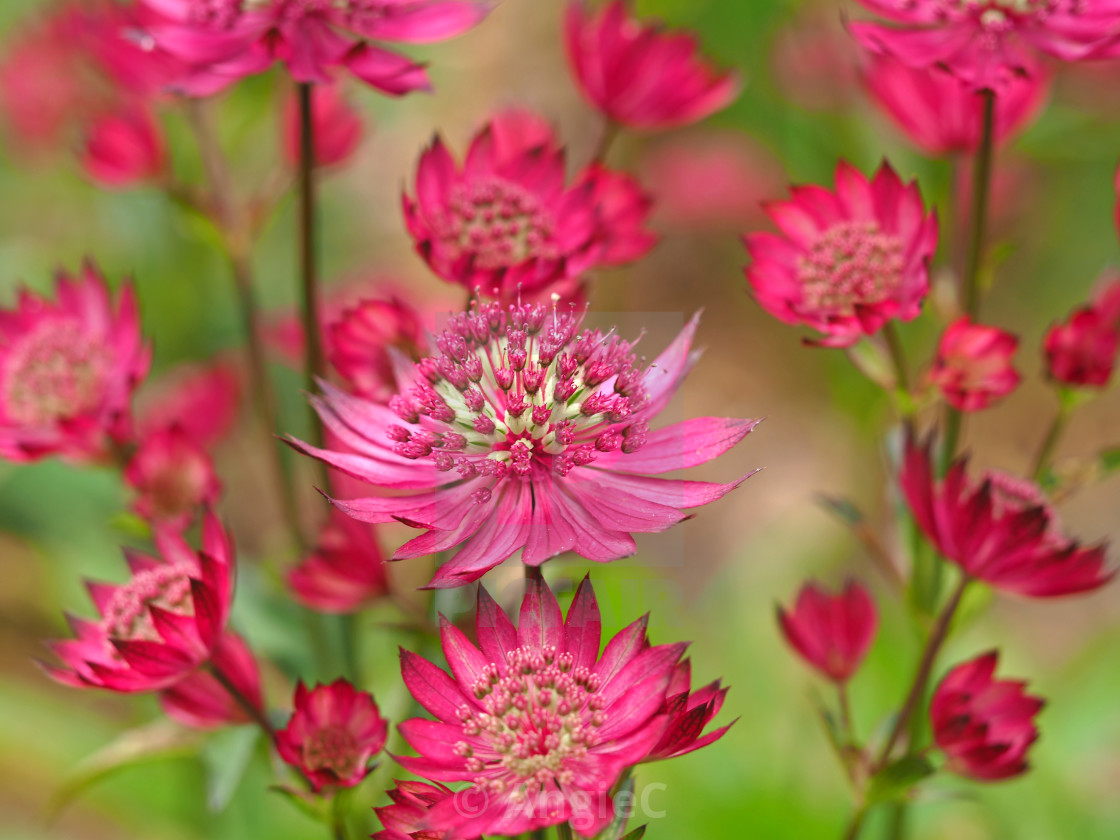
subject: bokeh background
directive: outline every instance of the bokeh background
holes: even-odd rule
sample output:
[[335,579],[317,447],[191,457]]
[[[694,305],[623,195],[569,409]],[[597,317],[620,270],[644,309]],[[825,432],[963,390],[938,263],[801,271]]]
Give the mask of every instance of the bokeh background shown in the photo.
[[[612,151],[612,163],[640,172],[661,199],[656,222],[664,239],[649,259],[596,278],[594,310],[619,313],[632,332],[648,320],[651,353],[696,309],[705,310],[698,341],[709,348],[673,410],[683,415],[766,416],[764,425],[699,477],[726,480],[758,465],[766,469],[737,491],[667,534],[640,540],[638,556],[594,571],[606,622],[615,629],[650,609],[655,642],[690,638],[695,680],[722,678],[733,687],[721,720],[740,719],[721,743],[690,756],[639,769],[638,788],[652,783],[650,837],[683,840],[731,836],[767,840],[838,836],[851,807],[845,782],[813,715],[812,695],[824,689],[783,648],[772,613],[810,575],[834,584],[854,573],[876,586],[884,622],[868,663],[852,687],[858,730],[866,735],[898,703],[916,657],[916,629],[874,571],[858,540],[814,500],[822,492],[848,497],[881,524],[896,502],[886,475],[882,433],[892,419],[890,403],[837,352],[803,348],[799,332],[770,320],[745,294],[739,234],[762,226],[757,200],[783,196],[786,181],[828,183],[840,157],[868,171],[886,157],[946,214],[952,166],[918,156],[861,93],[837,3],[784,0],[637,0],[638,10],[699,31],[708,53],[743,72],[747,85],[735,105],[698,127],[653,138],[625,136]],[[51,684],[33,665],[41,639],[66,634],[61,611],[88,612],[81,578],[122,579],[119,546],[137,541],[119,515],[127,500],[114,474],[49,462],[30,466],[0,465],[0,832],[5,840],[128,838],[317,838],[325,831],[267,788],[272,776],[264,753],[240,730],[188,740],[158,728],[168,752],[101,774],[104,747],[161,717],[153,700],[72,691]],[[1120,64],[1062,71],[1042,119],[998,156],[998,265],[987,320],[1020,334],[1024,386],[1002,405],[967,423],[966,442],[980,464],[1024,472],[1055,410],[1056,398],[1040,377],[1039,341],[1045,328],[1086,297],[1098,273],[1117,261],[1113,177],[1120,151]],[[1120,587],[1049,604],[996,597],[983,616],[971,618],[947,648],[946,663],[998,645],[1004,674],[1030,678],[1033,691],[1049,698],[1030,774],[1015,782],[979,787],[939,778],[913,810],[916,839],[1120,837]],[[393,101],[352,89],[369,125],[358,158],[323,181],[324,273],[336,283],[389,280],[440,306],[449,293],[412,254],[397,200],[422,146],[438,128],[456,149],[495,108],[518,104],[536,108],[560,126],[575,162],[587,158],[599,125],[570,82],[560,43],[561,0],[506,0],[477,31],[431,50],[436,94]],[[54,269],[94,255],[111,278],[135,278],[158,374],[186,361],[239,352],[238,320],[227,272],[207,229],[152,188],[110,193],[88,183],[67,153],[29,156],[5,140],[0,153],[0,299],[9,306],[19,285],[47,289]],[[246,416],[218,456],[227,491],[220,510],[238,538],[242,571],[233,624],[281,668],[265,675],[273,705],[287,703],[286,673],[329,679],[335,664],[312,659],[283,594],[280,571],[294,559],[274,551],[278,512],[268,507],[268,468]],[[277,106],[284,82],[273,73],[242,84],[221,103],[222,137],[246,184],[262,178],[278,165]],[[388,625],[394,613],[375,609],[360,619],[368,683],[387,714],[399,720],[409,703],[396,671],[396,646],[417,640]],[[291,199],[281,205],[255,255],[259,294],[277,318],[293,305],[296,287]],[[1069,529],[1089,541],[1119,537],[1120,480],[1101,480],[1068,500],[1061,511]],[[1058,454],[1074,461],[1120,442],[1120,398],[1114,389],[1080,410]],[[299,434],[307,423],[298,374],[275,364],[287,432]],[[936,302],[903,334],[913,361],[927,360],[940,324]],[[43,0],[5,0],[0,6],[0,43],[12,45]],[[178,116],[171,114],[177,167],[188,176],[199,169]],[[358,804],[380,804],[394,770],[388,763],[357,795]],[[680,196],[681,160],[688,180],[703,182],[688,165],[710,168],[710,194]],[[547,569],[555,581],[583,576],[585,564],[561,559]],[[493,572],[490,587],[514,599],[517,568]],[[305,474],[307,516],[323,510]],[[452,595],[441,606],[452,613],[465,605]]]

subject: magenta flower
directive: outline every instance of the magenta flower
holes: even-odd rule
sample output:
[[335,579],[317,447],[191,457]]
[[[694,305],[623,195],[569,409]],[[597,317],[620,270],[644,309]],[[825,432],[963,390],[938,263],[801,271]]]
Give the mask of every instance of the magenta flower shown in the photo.
[[97,622],[68,617],[77,638],[48,643],[66,667],[43,666],[49,675],[58,681],[76,687],[97,687],[119,692],[144,692],[169,688],[210,660],[222,636],[228,618],[235,576],[233,549],[218,519],[208,512],[204,520],[201,551],[192,550],[180,534],[157,528],[155,538],[161,559],[126,549],[125,554],[133,577],[122,586],[90,582],[87,587],[102,619]]
[[[213,675],[205,670],[196,670],[160,693],[160,704],[167,715],[185,726],[200,729],[211,729],[254,722],[240,701],[234,698]],[[215,647],[211,659],[212,665],[230,681],[244,699],[263,714],[264,710],[258,666],[251,650],[240,636],[227,631]]]
[[614,817],[610,790],[625,770],[641,762],[661,740],[668,721],[661,709],[684,644],[649,646],[644,618],[622,630],[599,655],[601,622],[590,580],[583,580],[565,620],[553,594],[541,579],[530,579],[517,628],[483,588],[479,587],[476,623],[478,647],[445,618],[441,623],[442,645],[452,676],[419,656],[402,650],[402,676],[411,694],[436,720],[413,718],[400,724],[401,734],[421,755],[396,759],[410,772],[440,782],[470,782],[470,786],[433,805],[421,825],[427,830],[448,832],[448,837],[511,836],[568,821],[582,836],[595,836]]
[[[963,84],[957,77],[938,67],[915,69],[889,56],[875,55],[868,61],[863,73],[863,81],[874,102],[915,144],[931,155],[972,154],[979,147],[982,132],[983,103],[973,88]],[[1049,89],[1049,74],[1041,72],[1028,76],[1011,77],[996,99],[994,129],[997,142],[1004,142],[1035,119],[1044,105]]]
[[511,109],[494,117],[473,139],[461,169],[438,136],[420,158],[416,176],[416,197],[402,196],[405,219],[416,248],[432,270],[443,279],[507,302],[552,291],[555,285],[574,278],[599,264],[613,265],[643,256],[655,239],[642,228],[651,203],[633,180],[599,167],[583,172],[570,187],[565,185],[565,155],[549,125],[531,112]]
[[354,394],[384,404],[398,391],[393,354],[400,353],[411,359],[418,359],[427,353],[428,349],[422,316],[414,307],[399,297],[392,295],[387,298],[364,298],[344,311],[328,328],[326,340],[328,359]]
[[1067,321],[1054,325],[1047,331],[1043,345],[1048,375],[1053,382],[1074,387],[1105,387],[1111,378],[1120,347],[1120,280],[1113,277],[1112,282],[1103,286],[1101,292],[1093,302],[1074,311]]
[[707,463],[739,442],[759,421],[704,417],[650,431],[650,424],[675,392],[696,358],[690,353],[696,317],[649,367],[640,367],[631,344],[615,335],[580,329],[583,315],[550,310],[542,305],[502,306],[491,302],[454,317],[437,343],[442,354],[417,364],[411,385],[386,407],[348,395],[324,383],[324,396],[312,400],[327,428],[350,452],[324,450],[293,440],[294,447],[358,478],[398,494],[334,502],[341,510],[364,522],[400,521],[426,531],[397,550],[392,559],[414,558],[462,546],[437,572],[430,587],[457,586],[475,580],[520,549],[523,562],[535,566],[569,550],[600,563],[631,555],[636,548],[630,533],[662,531],[688,517],[684,510],[716,501],[744,480],[724,484],[656,478],[657,474]]
[[287,578],[288,587],[296,601],[311,609],[330,614],[353,613],[389,591],[389,584],[384,566],[385,559],[374,535],[374,527],[349,517],[334,509],[321,530],[315,551],[289,572]]
[[101,457],[113,441],[124,441],[131,432],[131,394],[149,370],[150,352],[141,335],[135,295],[129,284],[121,290],[115,310],[103,276],[92,262],[86,262],[78,278],[60,271],[55,302],[22,290],[16,310],[0,310],[0,457],[16,461],[29,461],[55,454],[76,459]]
[[374,809],[384,829],[371,836],[375,840],[442,840],[447,832],[427,831],[422,827],[429,811],[436,805],[453,796],[454,792],[444,785],[413,781],[396,781],[397,787],[388,793],[394,804]]
[[478,24],[488,13],[491,3],[474,0],[140,0],[143,6],[163,18],[146,29],[158,47],[192,67],[175,83],[185,94],[207,96],[249,75],[262,72],[276,62],[283,63],[296,82],[328,83],[332,68],[344,68],[360,80],[390,96],[431,89],[424,66],[380,46],[374,42],[432,43],[458,36]]
[[241,387],[238,371],[227,362],[218,360],[203,364],[180,365],[141,394],[137,420],[138,434],[141,438],[152,436],[172,426],[177,426],[200,447],[207,448],[214,446],[227,435],[237,419]]
[[778,621],[785,639],[807,663],[827,678],[839,684],[845,683],[857,672],[873,642],[878,628],[878,617],[874,601],[865,588],[857,582],[849,580],[842,592],[833,595],[811,581],[802,587],[792,611],[778,608]]
[[888,54],[915,68],[943,67],[976,89],[1000,90],[1010,77],[1033,74],[1038,69],[1040,53],[1065,61],[1083,60],[1120,32],[1120,4],[1113,0],[917,0],[858,0],[864,7],[899,25],[894,27],[870,22],[854,22],[848,26],[859,43],[873,52]]
[[177,424],[142,439],[124,471],[124,480],[138,494],[132,506],[138,515],[153,523],[161,522],[184,528],[199,510],[216,502],[221,492],[222,487],[209,454]]
[[1042,699],[1025,693],[1026,682],[993,679],[998,660],[998,651],[991,652],[957,666],[948,673],[933,694],[930,711],[934,740],[948,759],[948,770],[977,781],[997,781],[1021,775],[1029,769],[1026,754],[1039,735],[1034,719],[1046,703]]
[[124,188],[156,180],[164,170],[167,153],[160,126],[147,108],[132,105],[104,115],[93,120],[88,127],[79,161],[89,177],[98,184],[113,188]]
[[661,130],[696,122],[728,106],[738,95],[740,84],[735,73],[716,69],[700,57],[696,36],[687,32],[666,32],[656,23],[644,24],[633,16],[625,0],[612,0],[596,16],[589,12],[583,0],[572,0],[568,6],[565,34],[565,44],[570,65],[581,92],[590,103],[617,124],[641,130]]
[[662,737],[646,757],[646,761],[658,760],[682,756],[718,741],[730,728],[730,724],[704,734],[703,729],[719,712],[729,689],[722,687],[718,679],[692,693],[691,689],[691,668],[689,659],[684,659],[676,665],[666,695],[666,701],[661,711],[670,719]]
[[926,215],[916,181],[905,187],[888,163],[884,163],[871,181],[844,161],[837,166],[834,193],[816,185],[792,188],[791,200],[771,204],[764,208],[781,233],[754,233],[743,238],[753,262],[745,272],[756,300],[766,311],[785,323],[808,325],[827,336],[818,343],[828,346],[849,346],[863,335],[876,333],[888,319],[913,320],[929,290],[929,262],[937,246],[938,228],[934,212]]
[[921,447],[908,441],[899,481],[904,495],[920,529],[944,557],[958,565],[964,573],[1004,591],[1029,597],[1053,597],[1095,590],[1112,579],[1114,572],[1106,568],[1105,545],[1084,547],[1062,533],[1059,519],[1036,484],[1001,472],[989,471],[978,481],[968,476],[966,459],[957,459],[942,481],[937,480],[931,462],[932,441]]
[[972,323],[967,316],[962,316],[947,327],[940,339],[936,356],[928,375],[928,380],[938,388],[947,402],[960,411],[970,412],[984,410],[1016,389],[1022,378],[1010,361],[1019,346],[1017,337],[999,328]]
[[277,732],[275,741],[278,752],[285,762],[301,771],[311,783],[315,791],[343,787],[352,787],[360,783],[369,772],[371,759],[381,751],[387,738],[388,722],[381,716],[376,702],[370,694],[359,691],[346,680],[340,679],[329,685],[318,685],[309,692],[301,681],[297,684],[294,701],[294,710],[286,728]]

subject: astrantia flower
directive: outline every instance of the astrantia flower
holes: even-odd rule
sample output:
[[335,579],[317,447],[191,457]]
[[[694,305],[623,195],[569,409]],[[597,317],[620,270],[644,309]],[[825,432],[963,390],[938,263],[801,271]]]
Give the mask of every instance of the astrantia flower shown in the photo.
[[354,76],[386,94],[399,95],[430,87],[424,66],[372,42],[431,43],[458,36],[482,21],[492,4],[475,0],[140,0],[143,5],[165,19],[146,28],[158,47],[192,66],[176,85],[190,95],[209,95],[248,75],[264,71],[275,62],[282,62],[297,82],[329,82],[331,68],[345,68]]
[[962,316],[947,327],[940,339],[936,356],[928,375],[928,380],[939,389],[947,402],[958,410],[968,412],[984,410],[997,400],[1010,394],[1020,383],[1021,377],[1010,361],[1019,346],[1017,337],[999,328],[972,323],[967,316]]
[[125,555],[133,574],[126,584],[114,585],[92,582],[87,586],[101,617],[97,622],[70,617],[76,640],[53,641],[49,645],[67,667],[44,666],[52,678],[75,687],[98,687],[120,692],[152,691],[167,688],[210,660],[225,627],[232,599],[235,572],[232,547],[217,518],[208,513],[204,521],[201,551],[194,551],[179,534],[158,528],[155,539],[161,558],[126,550]]
[[1120,312],[1116,309],[1120,301],[1120,280],[1112,278],[1093,302],[1074,311],[1067,321],[1052,326],[1047,332],[1043,343],[1048,375],[1053,382],[1076,387],[1105,387],[1111,378],[1120,348]]
[[999,90],[1008,77],[1036,72],[1040,52],[1068,62],[1085,58],[1120,31],[1120,5],[1114,0],[857,0],[863,6],[900,26],[889,26],[868,22],[851,23],[849,28],[858,41],[869,50],[888,54],[915,68],[942,66],[976,89]]
[[[254,722],[240,700],[234,698],[215,676],[205,670],[197,670],[160,693],[160,704],[167,715],[185,726],[201,729],[207,729]],[[251,650],[241,637],[227,630],[214,649],[211,660],[212,666],[231,682],[244,700],[263,713],[263,699],[261,690],[259,669]]]
[[646,757],[647,761],[677,757],[690,753],[718,741],[730,728],[730,724],[704,734],[703,729],[719,712],[729,689],[722,687],[718,679],[692,693],[691,687],[691,668],[689,659],[685,659],[676,666],[666,694],[666,701],[661,711],[668,716],[669,722],[662,737]]
[[189,364],[176,367],[172,372],[156,381],[140,395],[137,421],[138,433],[141,438],[156,434],[172,426],[177,426],[196,444],[205,448],[212,447],[226,436],[236,421],[241,387],[237,370],[226,361],[217,360],[204,364]]
[[653,244],[653,237],[641,230],[650,204],[633,180],[597,167],[578,176],[571,187],[565,184],[565,154],[547,123],[529,112],[513,109],[495,116],[473,139],[461,169],[438,136],[420,158],[416,176],[416,197],[402,196],[405,220],[418,252],[438,276],[490,297],[509,301],[552,290],[552,285],[572,279],[599,264],[616,264],[638,258]]
[[389,585],[384,565],[385,560],[374,534],[374,526],[356,520],[333,508],[329,520],[322,528],[314,552],[288,573],[287,583],[295,599],[309,608],[326,613],[352,613],[374,599],[387,593]]
[[871,181],[844,161],[837,166],[835,192],[816,185],[792,188],[790,201],[772,203],[764,208],[781,233],[754,233],[743,238],[753,261],[747,269],[747,279],[760,306],[783,322],[809,326],[828,336],[819,343],[829,346],[848,346],[865,334],[876,333],[888,319],[910,320],[916,317],[929,288],[929,261],[936,249],[938,229],[934,213],[925,214],[917,183],[905,186],[886,162]]
[[409,772],[440,782],[470,782],[470,786],[434,805],[421,824],[429,830],[449,832],[448,837],[509,836],[569,821],[582,836],[594,836],[614,817],[610,791],[625,770],[641,762],[661,739],[668,719],[661,711],[672,676],[685,645],[649,646],[644,618],[622,630],[599,655],[601,622],[590,581],[583,581],[564,621],[557,601],[542,579],[530,579],[517,628],[483,588],[479,588],[476,624],[478,647],[445,618],[441,628],[443,650],[453,677],[415,654],[402,650],[402,676],[411,694],[436,720],[414,718],[401,723],[400,732],[420,756],[397,759]]
[[0,311],[0,457],[22,462],[54,454],[73,458],[96,457],[105,453],[111,440],[123,441],[130,433],[132,392],[147,373],[151,353],[141,338],[135,294],[129,284],[122,289],[115,309],[103,276],[92,262],[85,264],[78,278],[61,271],[58,276],[55,302],[22,291],[16,309]]
[[368,773],[370,760],[384,748],[389,724],[380,714],[376,703],[370,694],[359,691],[343,678],[329,685],[319,685],[308,691],[301,681],[296,688],[293,714],[287,726],[276,734],[277,750],[284,761],[302,771],[317,792],[325,788],[352,787],[360,783]]
[[839,683],[847,682],[860,667],[876,635],[878,619],[875,603],[865,588],[855,581],[849,581],[842,592],[833,595],[814,583],[808,583],[801,590],[792,610],[778,609],[779,625],[787,641],[807,663],[829,679]]
[[977,480],[968,476],[966,459],[957,459],[943,479],[937,481],[931,462],[932,442],[922,446],[908,442],[899,484],[921,530],[943,556],[955,563],[967,574],[1004,591],[1031,597],[1052,597],[1093,590],[1107,583],[1115,573],[1105,568],[1105,546],[1084,547],[1062,533],[1057,516],[1037,484],[992,470]]
[[162,173],[166,160],[166,148],[160,127],[148,109],[140,106],[131,106],[118,109],[93,119],[87,128],[80,160],[82,167],[91,179],[101,185],[114,188],[124,188],[156,179]]
[[209,454],[177,424],[142,439],[135,453],[125,468],[124,480],[138,494],[132,508],[146,520],[185,526],[199,509],[217,501],[222,487]]
[[591,14],[583,0],[573,0],[569,5],[566,18],[565,43],[570,64],[581,91],[592,104],[616,123],[635,129],[660,130],[696,122],[729,105],[738,95],[740,85],[735,73],[718,70],[700,56],[696,36],[688,32],[667,32],[657,23],[644,24],[633,16],[623,0],[612,0],[596,15]]
[[[931,155],[968,154],[975,152],[980,143],[983,117],[983,101],[973,89],[948,72],[938,67],[914,69],[891,57],[879,55],[871,58],[863,72],[864,84],[882,111],[916,144]],[[994,126],[996,140],[1001,143],[1031,122],[1040,111],[1049,89],[1049,75],[1041,72],[1030,77],[1012,77],[997,97]]]
[[346,513],[365,522],[401,521],[426,531],[397,550],[393,560],[424,556],[463,545],[437,572],[430,586],[457,586],[476,579],[521,548],[524,563],[535,566],[568,550],[600,563],[630,555],[636,548],[630,533],[662,531],[686,518],[684,510],[713,502],[738,485],[654,478],[656,474],[706,463],[738,443],[758,421],[704,417],[650,431],[650,424],[673,395],[696,358],[689,353],[697,322],[696,317],[649,367],[640,366],[631,345],[614,334],[581,329],[582,315],[551,310],[542,305],[502,306],[490,303],[454,317],[437,343],[442,354],[417,364],[411,384],[386,407],[348,395],[324,383],[325,396],[312,400],[327,428],[350,452],[324,451],[296,441],[294,446],[357,478],[402,494],[334,502]]
[[326,340],[328,358],[334,368],[346,382],[352,393],[382,403],[386,402],[396,393],[397,385],[392,353],[396,352],[417,360],[428,351],[422,318],[416,308],[394,295],[387,298],[365,298],[345,310],[328,328]]
[[1026,682],[994,679],[999,653],[992,651],[955,667],[942,681],[933,694],[930,710],[934,741],[947,757],[949,771],[980,781],[997,781],[1020,775],[1029,769],[1026,754],[1039,735],[1034,719],[1046,703],[1042,699],[1025,693]]
[[444,785],[409,780],[396,782],[397,787],[387,793],[395,804],[374,809],[384,829],[371,836],[375,840],[442,840],[446,832],[435,832],[424,829],[423,824],[428,812],[436,805],[455,794]]

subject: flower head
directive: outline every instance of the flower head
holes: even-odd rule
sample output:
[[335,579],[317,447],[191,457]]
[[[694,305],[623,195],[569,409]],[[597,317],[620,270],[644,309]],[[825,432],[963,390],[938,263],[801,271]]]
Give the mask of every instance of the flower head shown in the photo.
[[865,588],[857,582],[849,581],[842,592],[833,595],[814,583],[808,583],[801,590],[791,611],[779,608],[778,621],[786,640],[808,664],[832,681],[839,683],[847,682],[859,669],[876,635],[878,619],[875,603]]
[[934,691],[930,711],[934,740],[948,759],[948,770],[978,781],[993,781],[1011,778],[1026,772],[1029,766],[1025,756],[1039,735],[1034,719],[1046,703],[1042,699],[1025,693],[1025,682],[993,679],[998,662],[998,652],[992,651],[953,668]]
[[1054,382],[1074,387],[1105,387],[1111,378],[1120,348],[1120,281],[1113,277],[1093,302],[1074,311],[1067,321],[1054,325],[1047,331],[1043,344],[1049,378]]
[[[209,729],[254,722],[240,701],[233,697],[214,675],[204,670],[196,670],[159,694],[160,704],[166,714],[183,725],[199,729]],[[264,710],[259,669],[251,650],[242,638],[228,630],[213,650],[211,664],[234,685],[241,697],[263,714]]]
[[177,424],[143,438],[124,471],[125,482],[138,493],[133,506],[138,515],[151,522],[162,522],[185,526],[198,510],[215,502],[220,495],[222,486],[210,456],[194,439]]
[[374,526],[358,521],[334,509],[328,521],[321,530],[315,551],[287,574],[288,586],[296,600],[309,608],[326,613],[348,613],[359,609],[370,601],[389,592],[389,584],[384,566],[385,560],[374,534]]
[[1120,7],[1112,0],[905,0],[859,0],[862,6],[900,25],[891,26],[870,22],[851,23],[849,27],[856,39],[870,51],[888,54],[915,68],[944,67],[975,89],[1000,90],[1010,78],[1037,73],[1041,53],[1066,61],[1082,60],[1113,39],[1120,28]]
[[414,361],[426,354],[428,347],[421,314],[412,306],[394,294],[386,298],[364,298],[344,311],[328,328],[326,342],[329,361],[354,394],[385,404],[396,393],[397,385],[393,355],[397,352]]
[[137,423],[140,438],[149,437],[176,425],[200,447],[207,448],[214,446],[226,436],[237,419],[241,387],[238,371],[227,362],[217,360],[204,364],[189,364],[178,366],[169,374],[159,379],[140,396]]
[[50,642],[49,646],[67,667],[44,666],[49,675],[60,682],[77,687],[97,687],[120,692],[143,692],[168,688],[210,660],[220,640],[228,618],[235,576],[233,549],[217,518],[208,512],[204,520],[201,551],[194,551],[177,532],[157,528],[155,538],[160,558],[126,550],[125,556],[132,571],[131,580],[118,586],[90,581],[87,587],[101,617],[98,622],[69,617],[77,639]]
[[395,804],[374,809],[384,829],[373,835],[373,840],[442,840],[446,832],[427,831],[423,826],[427,814],[433,807],[454,795],[453,791],[443,785],[409,780],[396,782],[397,788],[387,792]]
[[684,659],[676,665],[667,691],[665,703],[661,711],[668,716],[669,722],[662,737],[646,757],[646,761],[658,760],[677,757],[693,752],[718,740],[730,729],[731,723],[704,734],[703,729],[719,712],[729,689],[721,686],[721,681],[717,680],[693,692],[691,688],[691,668],[689,659]]
[[657,23],[643,23],[634,17],[623,0],[613,0],[594,16],[582,0],[572,0],[568,6],[565,34],[565,45],[572,70],[581,91],[588,101],[616,123],[640,130],[660,130],[696,122],[729,105],[738,95],[740,84],[735,74],[714,68],[700,56],[696,36],[687,32],[667,32]]
[[649,367],[639,364],[633,345],[614,334],[581,328],[583,316],[538,305],[502,306],[491,302],[454,317],[437,342],[440,354],[416,364],[411,383],[386,406],[352,397],[324,383],[324,396],[312,400],[327,428],[350,452],[318,449],[294,440],[293,446],[367,483],[403,492],[390,496],[334,501],[346,514],[370,523],[400,521],[426,531],[397,550],[393,559],[415,558],[462,545],[458,553],[438,570],[430,586],[457,586],[474,580],[521,548],[523,562],[533,566],[569,550],[600,563],[630,555],[635,548],[631,533],[662,531],[686,518],[685,510],[715,501],[742,482],[723,484],[655,478],[658,473],[700,465],[725,452],[748,434],[758,421],[700,417],[651,432],[650,427],[695,360],[690,351],[696,318]]
[[1018,338],[999,328],[972,323],[967,316],[962,316],[947,327],[940,340],[936,356],[928,378],[940,391],[948,403],[959,410],[967,412],[985,410],[997,400],[1008,395],[1019,385],[1021,377],[1010,361],[1018,346]]
[[827,335],[820,343],[830,346],[849,346],[863,335],[877,332],[888,319],[911,320],[916,317],[929,288],[929,261],[937,247],[937,222],[934,213],[925,214],[917,183],[905,186],[886,162],[871,180],[843,161],[837,166],[833,193],[819,186],[794,187],[789,201],[770,204],[765,209],[781,233],[753,233],[743,239],[753,261],[745,273],[757,302],[784,323],[805,324]]
[[167,153],[161,130],[149,109],[135,104],[105,114],[93,120],[88,127],[80,160],[82,166],[92,180],[107,187],[118,188],[129,187],[156,179],[164,169]]
[[1084,547],[1062,533],[1060,521],[1037,484],[1000,472],[990,471],[977,480],[968,475],[966,459],[956,460],[942,480],[937,480],[931,462],[932,441],[922,447],[910,440],[906,448],[899,484],[921,530],[942,555],[959,566],[965,573],[1002,590],[1029,597],[1052,597],[1093,590],[1107,583],[1115,573],[1105,568],[1105,546]]
[[649,646],[644,618],[621,631],[599,655],[601,620],[590,582],[584,579],[564,620],[555,597],[542,579],[529,579],[517,628],[483,588],[479,588],[476,624],[478,647],[445,618],[442,622],[442,644],[452,675],[414,654],[402,650],[402,675],[411,694],[436,720],[413,718],[400,724],[402,735],[421,755],[397,759],[407,770],[435,781],[471,783],[469,787],[434,805],[420,824],[429,831],[448,831],[447,838],[518,834],[568,821],[582,836],[595,836],[614,816],[610,792],[624,770],[641,762],[661,740],[668,721],[662,707],[684,644]]
[[0,311],[0,457],[23,462],[54,454],[75,458],[97,457],[104,454],[111,440],[121,441],[130,433],[132,392],[147,373],[150,357],[149,349],[142,340],[135,297],[131,286],[124,286],[114,309],[105,280],[95,265],[86,262],[78,278],[61,271],[57,278],[56,300],[52,301],[22,291],[16,309]]
[[302,771],[317,792],[325,788],[352,787],[360,783],[368,773],[370,760],[383,749],[387,737],[388,723],[381,715],[371,694],[359,691],[346,680],[340,679],[329,685],[319,685],[309,691],[301,681],[296,688],[293,713],[287,726],[276,734],[276,748],[284,761]]
[[[320,166],[338,166],[349,160],[361,143],[365,130],[362,116],[350,104],[344,95],[341,83],[335,81],[329,84],[320,86],[312,100],[313,131],[316,163]],[[289,166],[295,168],[299,164],[301,153],[301,130],[298,97],[293,93],[286,98],[281,115],[282,123],[281,145],[284,157]]]

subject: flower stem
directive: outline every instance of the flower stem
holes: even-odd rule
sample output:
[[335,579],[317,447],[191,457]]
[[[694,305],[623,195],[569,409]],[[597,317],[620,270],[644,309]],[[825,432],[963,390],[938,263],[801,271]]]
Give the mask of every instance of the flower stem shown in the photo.
[[1055,450],[1065,430],[1071,411],[1069,401],[1062,395],[1059,408],[1039,449],[1032,472],[1033,477],[1036,482],[1040,481],[1050,464]]
[[862,806],[853,816],[845,830],[843,837],[844,840],[857,840],[861,832],[867,812],[867,806]]
[[909,370],[904,347],[895,321],[887,321],[884,325],[882,330],[895,371],[897,390],[902,398],[899,408],[903,423],[909,433],[913,431],[913,419],[914,407]]
[[557,825],[557,834],[558,840],[573,840],[573,834],[572,829],[569,823],[564,822]]
[[966,313],[974,320],[979,316],[981,295],[979,277],[987,230],[993,165],[994,137],[995,91],[988,89],[979,93],[983,100],[983,116],[981,140],[974,162],[971,202],[970,230],[962,293],[962,299]]
[[843,732],[847,742],[846,746],[854,743],[855,739],[853,729],[850,702],[846,683],[839,683],[837,687],[838,700],[840,715],[840,721]]
[[231,679],[214,663],[210,662],[204,667],[208,671],[235,701],[265,733],[271,742],[275,737],[275,731],[262,710],[260,709],[245,696]]
[[543,580],[543,573],[540,567],[527,564],[524,564],[524,576],[526,580]]
[[606,117],[592,154],[590,163],[594,164],[604,162],[613,144],[620,132],[620,126],[613,120],[609,117]]
[[[316,379],[325,376],[319,302],[318,253],[316,207],[315,161],[315,137],[313,115],[313,86],[309,83],[300,83],[297,88],[299,105],[300,129],[300,156],[298,172],[299,209],[298,233],[300,266],[302,282],[302,317],[305,342],[305,382],[309,393],[316,391]],[[312,442],[317,446],[323,446],[323,431],[317,414],[312,410]]]

